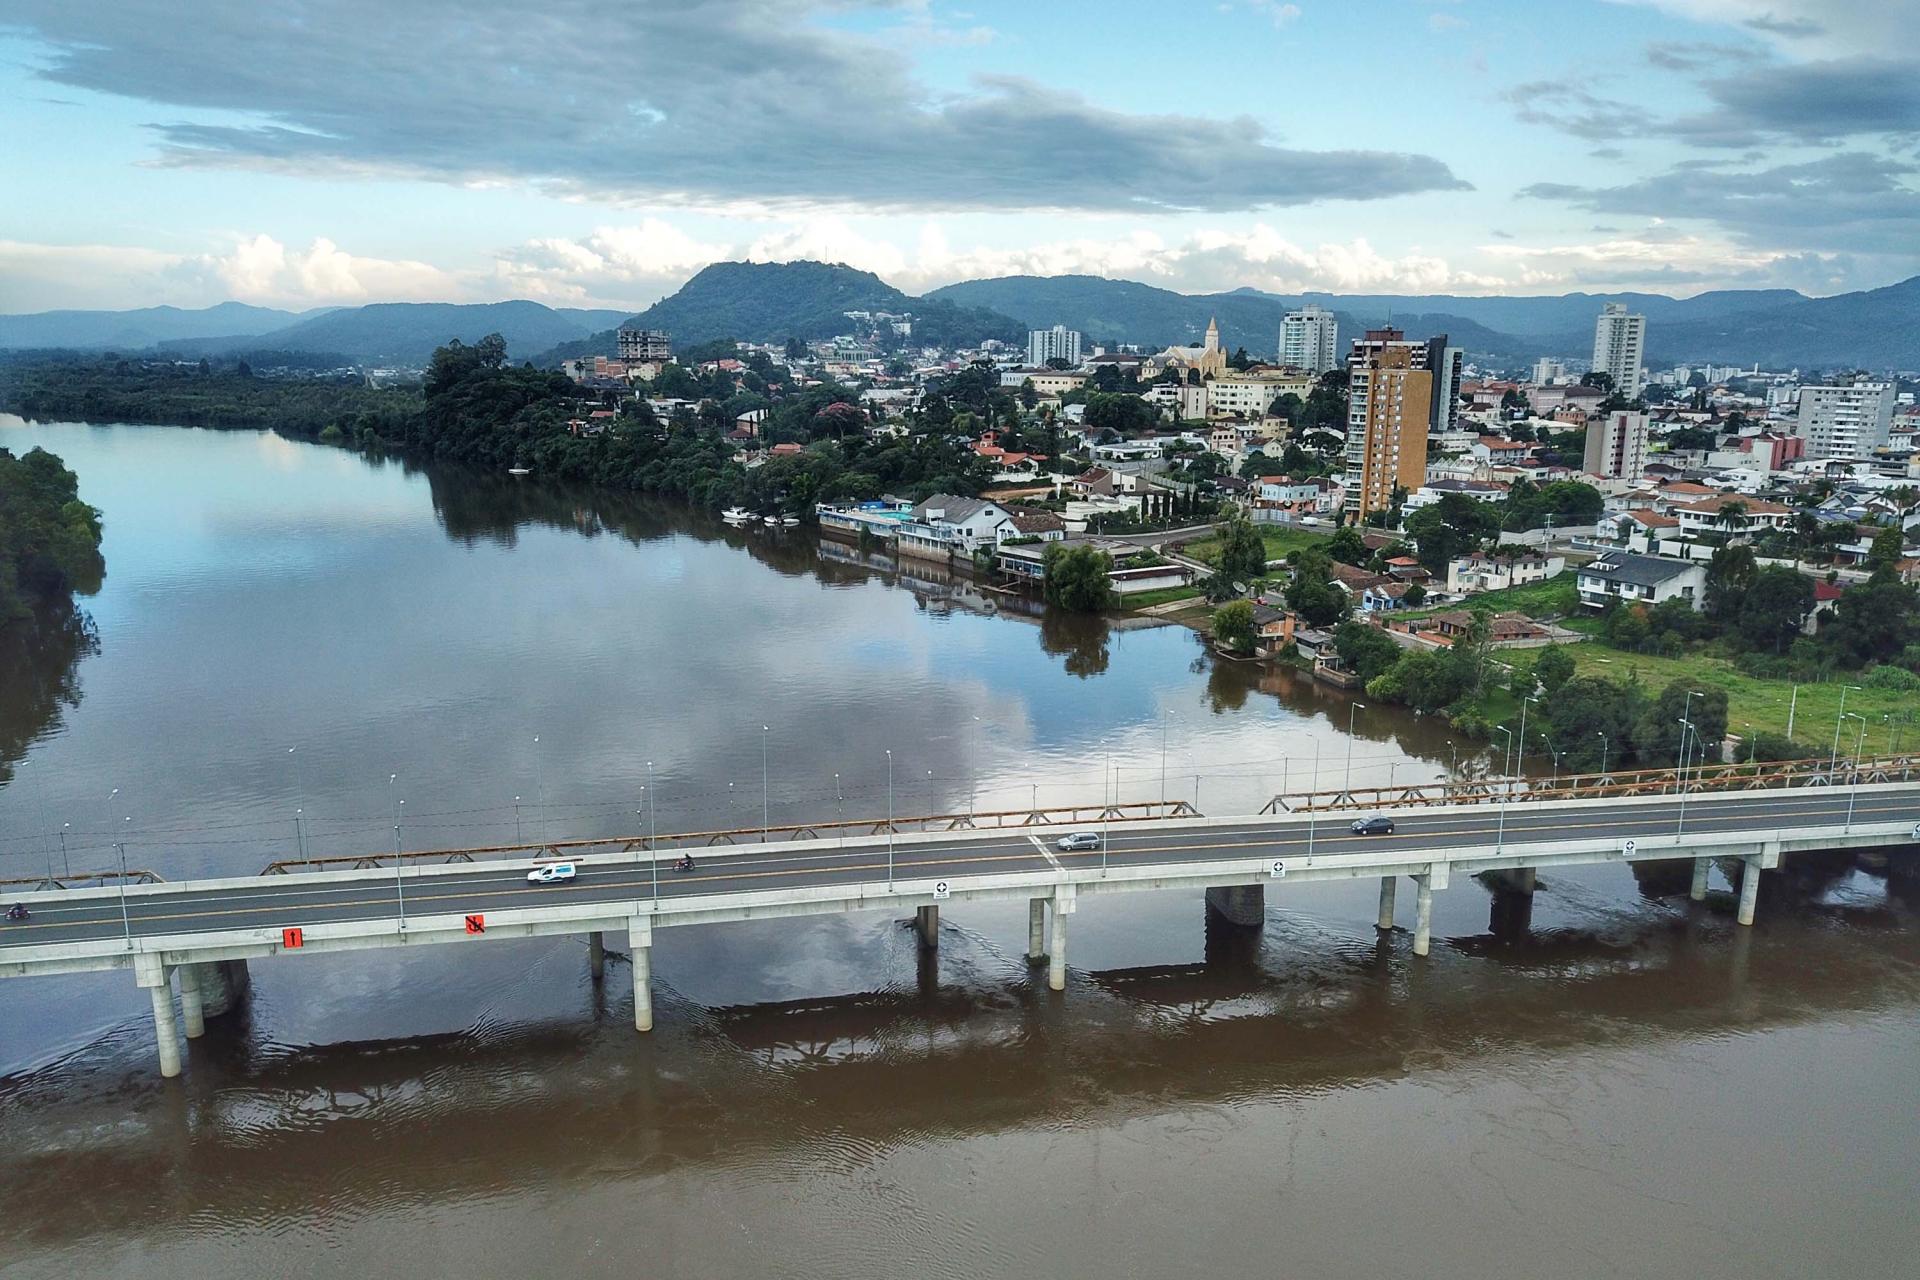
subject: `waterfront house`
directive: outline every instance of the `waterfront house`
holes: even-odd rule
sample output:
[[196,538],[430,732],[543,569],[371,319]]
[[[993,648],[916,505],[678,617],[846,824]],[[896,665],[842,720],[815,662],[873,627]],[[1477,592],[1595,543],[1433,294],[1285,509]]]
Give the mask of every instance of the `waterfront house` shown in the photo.
[[1564,556],[1546,554],[1530,549],[1505,547],[1490,551],[1481,551],[1449,561],[1446,590],[1454,594],[1473,594],[1525,585],[1546,580],[1564,571],[1566,564]]
[[[1194,572],[1182,565],[1156,557],[1135,544],[1096,535],[1068,535],[1052,543],[1015,542],[1001,545],[994,554],[994,567],[1008,581],[1037,590],[1043,585],[1045,576],[1044,557],[1050,546],[1058,545],[1069,548],[1087,546],[1106,553],[1114,563],[1108,575],[1117,593],[1123,596],[1189,585]],[[1155,560],[1159,563],[1129,564],[1129,560]]]

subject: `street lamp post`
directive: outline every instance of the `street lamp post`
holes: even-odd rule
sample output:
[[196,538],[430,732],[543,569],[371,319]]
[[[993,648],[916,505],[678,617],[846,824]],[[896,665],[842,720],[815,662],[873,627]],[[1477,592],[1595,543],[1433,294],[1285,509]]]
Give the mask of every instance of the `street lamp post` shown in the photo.
[[1163,710],[1161,719],[1162,727],[1162,742],[1160,778],[1160,800],[1164,810],[1167,797],[1167,768],[1168,728],[1171,717],[1171,710]]
[[1830,775],[1837,767],[1837,753],[1841,734],[1842,722],[1846,714],[1844,709],[1847,695],[1849,691],[1859,691],[1862,686],[1843,686],[1838,715],[1836,719],[1836,726],[1830,756],[1830,764],[1829,769]]
[[1342,788],[1346,793],[1346,798],[1351,802],[1351,764],[1354,735],[1355,719],[1358,710],[1365,709],[1365,704],[1355,703],[1350,705],[1349,730],[1346,747],[1345,780]]
[[655,792],[653,762],[649,759],[646,763],[648,781],[646,788],[646,802],[649,846],[653,894],[657,902],[659,896],[658,887],[657,804],[657,796]]
[[401,876],[402,851],[401,844],[400,802],[397,798],[397,773],[390,774],[390,807],[392,812],[394,837],[396,898],[398,905],[400,928],[404,932],[406,925],[403,882]]
[[1680,753],[1676,778],[1676,786],[1684,790],[1688,751],[1688,731],[1693,730],[1697,739],[1697,732],[1690,720],[1690,707],[1692,698],[1699,695],[1698,691],[1688,691],[1683,702],[1683,714],[1679,721],[1683,726]]
[[967,811],[970,820],[975,812],[977,785],[977,737],[980,720],[979,715],[973,715],[970,720],[968,742],[968,781],[969,785]]
[[1316,736],[1313,771],[1313,778],[1307,798],[1309,809],[1309,841],[1307,854],[1310,865],[1314,850],[1315,832],[1317,817],[1317,804],[1313,796],[1317,789],[1317,778],[1321,745]]
[[768,746],[769,726],[763,724],[762,752],[763,774],[763,821],[762,838],[764,844],[769,838],[769,802],[768,779]]
[[1107,803],[1103,804],[1101,849],[1102,855],[1102,870],[1104,875],[1107,868],[1107,854],[1110,835],[1110,819],[1113,806],[1117,801],[1117,778],[1113,773],[1110,747],[1105,751],[1103,767],[1103,798],[1107,798]]
[[541,842],[544,847],[548,843],[547,826],[547,809],[544,790],[544,762],[542,754],[539,749],[540,739],[539,735],[534,735],[533,742],[536,753],[536,759],[538,794],[537,796],[540,813],[540,824]]
[[[123,918],[123,927],[126,943],[130,951],[132,947],[131,940],[130,917],[128,906],[126,888],[129,874],[125,850],[125,839],[116,842],[120,866],[120,902]],[[130,816],[125,820],[130,822]]]
[[1608,736],[1602,731],[1595,731],[1602,741],[1602,757],[1600,771],[1603,776],[1606,774],[1609,745]]
[[1786,729],[1786,739],[1791,742],[1795,720],[1795,716],[1797,708],[1797,694],[1798,688],[1797,684],[1792,687],[1790,701],[1789,718]]
[[[1497,852],[1504,852],[1504,823],[1508,796],[1511,790],[1511,778],[1506,778],[1501,781],[1501,798],[1499,808],[1496,847]],[[1506,735],[1508,751],[1512,748],[1513,732],[1504,726],[1495,726],[1496,729]]]
[[[1683,777],[1687,759],[1689,733],[1697,739],[1697,731],[1690,720],[1684,717],[1679,722],[1682,727],[1680,770]],[[1687,795],[1687,789],[1683,782],[1680,786],[1680,801],[1676,832],[1677,839],[1683,834]]]
[[1530,706],[1536,699],[1535,695],[1529,694],[1523,700],[1519,737],[1515,745],[1514,767],[1512,771],[1516,776],[1524,772],[1524,761],[1527,711]]
[[888,771],[888,841],[887,845],[888,861],[888,883],[891,888],[894,876],[894,804],[893,753],[889,747],[886,752]]
[[1858,737],[1856,743],[1853,776],[1849,794],[1845,829],[1850,831],[1861,774],[1860,759],[1864,746],[1864,741],[1867,725],[1865,717],[1852,713],[1848,713],[1859,721]]

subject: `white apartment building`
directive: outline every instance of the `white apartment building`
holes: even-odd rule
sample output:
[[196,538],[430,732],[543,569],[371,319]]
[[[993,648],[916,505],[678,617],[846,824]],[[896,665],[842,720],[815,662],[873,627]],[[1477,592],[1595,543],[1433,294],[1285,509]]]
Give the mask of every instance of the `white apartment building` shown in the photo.
[[1236,414],[1253,419],[1265,418],[1274,400],[1282,395],[1291,392],[1304,398],[1300,390],[1301,379],[1282,375],[1237,374],[1214,378],[1205,384],[1208,415],[1222,417]]
[[1645,315],[1628,314],[1625,304],[1608,302],[1596,323],[1591,370],[1609,374],[1617,391],[1626,396],[1636,396],[1644,385],[1644,368],[1646,325]]
[[1030,366],[1045,366],[1048,360],[1057,358],[1067,360],[1070,366],[1078,366],[1081,362],[1082,335],[1061,325],[1054,325],[1050,329],[1029,331],[1027,361]]
[[1544,357],[1536,361],[1533,368],[1532,383],[1537,386],[1544,386],[1563,381],[1567,378],[1567,371],[1563,362]]
[[1646,474],[1649,428],[1648,414],[1615,410],[1587,428],[1583,469],[1588,474],[1602,478],[1627,480],[1635,485],[1643,482]]
[[1807,458],[1865,458],[1888,443],[1895,400],[1895,387],[1890,383],[1860,382],[1845,386],[1806,386],[1800,387],[1795,434],[1806,440]]
[[1301,310],[1285,313],[1280,331],[1278,359],[1279,364],[1296,367],[1317,375],[1334,369],[1339,361],[1337,321],[1333,313],[1314,305],[1305,305]]

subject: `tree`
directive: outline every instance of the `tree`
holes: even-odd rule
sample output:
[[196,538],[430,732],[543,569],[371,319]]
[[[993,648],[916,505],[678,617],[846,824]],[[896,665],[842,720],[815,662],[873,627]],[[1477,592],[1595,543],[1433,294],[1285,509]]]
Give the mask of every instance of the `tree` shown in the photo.
[[1085,545],[1069,548],[1059,543],[1048,544],[1043,556],[1044,597],[1049,604],[1075,612],[1092,612],[1115,608],[1118,603],[1118,596],[1109,577],[1112,567],[1112,557],[1096,548]]
[[1355,528],[1343,526],[1332,535],[1325,546],[1326,552],[1333,560],[1350,565],[1358,566],[1370,559],[1371,551],[1367,547],[1361,534]]
[[1247,652],[1252,649],[1254,640],[1254,614],[1251,602],[1244,600],[1234,600],[1215,610],[1212,616],[1212,635],[1216,644],[1236,652]]
[[1122,434],[1150,429],[1158,421],[1159,413],[1155,406],[1138,396],[1095,392],[1087,396],[1084,418],[1085,425],[1093,430],[1118,432]]
[[1734,633],[1750,649],[1778,654],[1784,652],[1799,634],[1804,620],[1815,604],[1813,583],[1802,574],[1786,567],[1769,567],[1756,572],[1741,597],[1736,617],[1732,619]]
[[1870,570],[1890,569],[1897,561],[1904,557],[1904,532],[1900,525],[1896,524],[1882,529],[1874,537],[1865,561]]
[[0,447],[0,632],[27,615],[31,606],[63,600],[75,592],[88,593],[98,590],[105,568],[99,549],[102,534],[100,512],[79,500],[77,478],[58,457],[37,446],[20,458]]
[[1555,694],[1539,703],[1538,712],[1546,723],[1548,739],[1559,749],[1564,767],[1576,771],[1593,771],[1605,766],[1618,766],[1632,755],[1633,728],[1643,709],[1644,695],[1638,685],[1624,685],[1602,677],[1575,677],[1564,682]]
[[[1245,516],[1236,514],[1227,520],[1220,533],[1221,546],[1216,566],[1221,576],[1233,581],[1251,581],[1264,576],[1266,569],[1265,544],[1259,532]],[[1211,458],[1216,455],[1201,455]]]
[[1365,684],[1388,671],[1399,659],[1403,651],[1382,629],[1358,621],[1348,621],[1341,624],[1335,634],[1335,648],[1344,666]]
[[1688,761],[1711,761],[1717,759],[1718,747],[1726,735],[1728,698],[1725,689],[1714,687],[1693,691],[1688,680],[1677,680],[1669,684],[1642,712],[1633,729],[1633,750],[1642,762],[1654,765],[1677,765],[1682,745],[1683,715],[1691,726],[1687,744]]
[[1444,576],[1450,561],[1471,553],[1499,532],[1502,517],[1498,507],[1457,493],[1448,493],[1438,502],[1415,511],[1407,519],[1404,527],[1415,548],[1416,557],[1430,572]]
[[1739,612],[1742,597],[1754,578],[1756,567],[1755,553],[1749,545],[1721,546],[1714,551],[1707,568],[1704,607],[1708,617],[1723,625],[1731,621]]
[[1545,648],[1541,651],[1533,667],[1533,676],[1549,695],[1556,693],[1572,678],[1575,672],[1574,660],[1564,647],[1556,645]]
[[1843,666],[1857,668],[1873,661],[1886,661],[1901,653],[1916,635],[1916,619],[1920,612],[1913,587],[1894,581],[1870,581],[1845,591],[1834,606],[1834,619],[1823,627],[1819,640]]
[[1293,574],[1285,593],[1288,604],[1309,627],[1325,628],[1341,621],[1347,616],[1351,603],[1347,593],[1329,582],[1331,560],[1323,550],[1307,549],[1295,554],[1293,561]]

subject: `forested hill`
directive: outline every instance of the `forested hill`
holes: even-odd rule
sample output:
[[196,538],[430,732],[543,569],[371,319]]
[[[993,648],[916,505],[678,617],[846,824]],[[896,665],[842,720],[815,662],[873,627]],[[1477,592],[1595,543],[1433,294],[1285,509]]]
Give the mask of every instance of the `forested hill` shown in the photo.
[[[912,315],[912,345],[971,346],[989,338],[1023,342],[1025,329],[1018,321],[988,309],[908,295],[868,272],[837,264],[800,261],[784,263],[720,262],[704,268],[675,293],[652,306],[631,321],[640,327],[667,330],[677,348],[722,338],[777,343],[788,338],[819,339],[852,332],[856,327],[845,313],[862,311]],[[555,354],[613,354],[613,334],[609,330],[586,342],[568,345]]]

